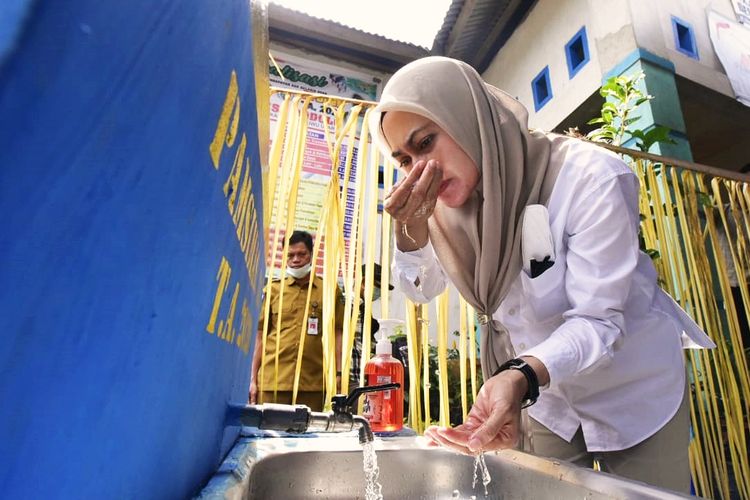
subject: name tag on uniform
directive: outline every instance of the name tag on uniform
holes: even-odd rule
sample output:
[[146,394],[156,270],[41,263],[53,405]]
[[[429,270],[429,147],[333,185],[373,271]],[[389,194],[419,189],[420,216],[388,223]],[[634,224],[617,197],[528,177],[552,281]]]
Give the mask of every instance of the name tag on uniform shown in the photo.
[[318,335],[319,331],[319,319],[316,317],[309,317],[308,320],[308,327],[307,331],[308,335]]

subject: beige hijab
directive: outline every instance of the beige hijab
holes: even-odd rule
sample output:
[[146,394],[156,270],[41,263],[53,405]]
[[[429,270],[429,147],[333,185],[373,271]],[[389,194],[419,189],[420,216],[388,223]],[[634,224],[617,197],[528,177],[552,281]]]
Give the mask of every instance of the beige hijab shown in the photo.
[[565,138],[527,130],[528,113],[521,104],[504,92],[485,83],[472,67],[460,61],[442,57],[428,57],[408,64],[395,73],[385,87],[379,104],[371,115],[371,127],[376,141],[390,153],[380,125],[382,113],[395,110],[415,113],[430,119],[446,131],[473,160],[480,170],[481,178],[474,195],[460,208],[452,209],[438,203],[428,223],[430,239],[441,265],[463,297],[477,310],[482,325],[481,358],[485,380],[504,362],[515,355],[506,330],[492,317],[521,271],[521,227],[525,206],[532,204],[547,204],[558,173],[564,160]]

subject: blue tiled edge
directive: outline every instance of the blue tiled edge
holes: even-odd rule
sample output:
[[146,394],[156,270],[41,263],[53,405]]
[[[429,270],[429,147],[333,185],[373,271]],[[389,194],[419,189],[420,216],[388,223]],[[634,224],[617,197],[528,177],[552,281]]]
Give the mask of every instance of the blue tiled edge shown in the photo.
[[621,75],[630,67],[638,61],[643,60],[667,70],[673,74],[675,71],[675,67],[673,63],[667,59],[656,55],[644,49],[638,48],[623,58],[621,62],[616,65],[602,76],[602,82],[604,82],[611,77]]

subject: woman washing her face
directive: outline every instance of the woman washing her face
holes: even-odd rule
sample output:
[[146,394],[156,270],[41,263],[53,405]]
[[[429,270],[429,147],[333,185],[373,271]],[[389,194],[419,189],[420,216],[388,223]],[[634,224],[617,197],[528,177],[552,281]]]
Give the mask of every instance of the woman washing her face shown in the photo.
[[391,78],[371,119],[376,140],[398,164],[405,175],[387,196],[384,209],[393,216],[397,248],[394,260],[394,281],[413,301],[426,302],[438,295],[450,281],[479,314],[484,384],[465,423],[455,428],[430,427],[425,433],[434,443],[467,453],[515,447],[521,438],[521,409],[527,405],[534,453],[591,467],[594,456],[610,472],[676,490],[689,492],[688,440],[690,427],[682,347],[713,347],[712,342],[658,286],[652,262],[638,247],[638,185],[636,176],[618,157],[583,141],[527,130],[527,112],[516,100],[484,82],[469,65],[449,58],[429,57],[406,65]]

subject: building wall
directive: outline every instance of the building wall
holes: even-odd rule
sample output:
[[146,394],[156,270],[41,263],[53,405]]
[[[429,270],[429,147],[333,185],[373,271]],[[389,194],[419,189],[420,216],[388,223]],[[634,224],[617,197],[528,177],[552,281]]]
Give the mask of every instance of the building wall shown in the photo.
[[[635,38],[631,25],[627,0],[608,1],[608,9],[596,8],[594,0],[561,0],[556,2],[538,2],[534,8],[497,55],[483,75],[489,82],[505,90],[518,99],[529,109],[529,125],[535,128],[552,129],[601,86],[601,74],[636,48]],[[565,46],[576,33],[585,25],[589,51],[589,61],[571,80],[566,60]],[[539,110],[535,112],[531,82],[545,66],[548,66],[553,98]]]
[[633,22],[634,22],[627,5],[627,0],[618,0],[614,2],[607,2],[606,8],[602,8],[602,2],[594,0],[588,0],[586,7],[589,13],[592,34],[590,42],[590,48],[596,55],[601,73],[597,85],[597,90],[601,83],[601,75],[609,71],[637,48]]
[[[706,12],[709,7],[731,19],[735,18],[730,0],[692,0],[688,2],[680,0],[612,0],[605,3],[595,0],[562,0],[555,2],[538,2],[493,60],[483,75],[487,81],[519,99],[529,110],[529,126],[552,130],[596,91],[609,73],[623,71],[617,66],[638,48],[643,49],[674,64],[676,74],[729,97],[734,98],[728,79],[714,51],[709,35]],[[569,75],[564,47],[582,26],[586,27],[590,60],[571,80]],[[699,59],[694,59],[676,50],[672,24],[672,15],[691,25],[698,49]],[[535,112],[531,81],[548,65],[553,98]]]
[[[675,73],[715,91],[734,98],[734,94],[722,66],[715,53],[710,38],[706,12],[710,8],[731,19],[736,19],[730,0],[692,0],[688,2],[680,0],[629,0],[636,38],[639,47],[672,62],[675,67]],[[672,15],[689,24],[692,28],[697,46],[699,59],[692,58],[678,51],[675,47],[675,41],[672,24]]]

